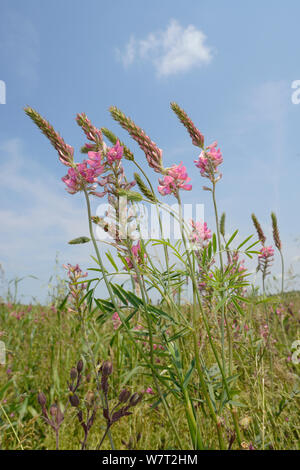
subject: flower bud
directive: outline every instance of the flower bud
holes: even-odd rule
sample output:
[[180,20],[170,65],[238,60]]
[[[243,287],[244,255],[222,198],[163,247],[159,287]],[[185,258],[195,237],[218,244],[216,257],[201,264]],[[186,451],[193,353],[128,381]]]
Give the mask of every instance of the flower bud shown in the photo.
[[72,406],[74,407],[78,407],[80,402],[79,398],[76,394],[72,394],[69,396],[69,400]]
[[43,408],[46,404],[46,398],[43,392],[40,392],[38,395],[38,402]]
[[73,367],[70,372],[70,377],[73,382],[77,377],[77,369],[74,367]]
[[131,397],[129,403],[129,405],[133,407],[137,405],[137,404],[141,401],[142,397],[143,396],[138,393],[134,393]]
[[111,375],[112,371],[112,363],[109,361],[105,361],[102,365],[102,374],[103,376],[107,376]]
[[91,375],[89,372],[86,376],[86,381],[88,384],[91,380]]
[[123,389],[120,393],[118,398],[120,403],[126,403],[128,400],[130,396],[130,391],[127,389]]
[[82,371],[83,369],[83,361],[80,359],[77,364],[77,371],[79,375]]

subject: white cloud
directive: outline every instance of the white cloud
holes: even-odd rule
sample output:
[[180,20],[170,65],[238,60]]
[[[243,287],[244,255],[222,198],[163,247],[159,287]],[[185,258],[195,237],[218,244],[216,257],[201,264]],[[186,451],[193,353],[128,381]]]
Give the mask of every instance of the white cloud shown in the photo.
[[212,48],[206,45],[206,38],[205,34],[194,26],[190,25],[185,28],[181,26],[177,20],[172,19],[165,31],[152,32],[144,39],[137,40],[132,34],[123,52],[117,49],[118,58],[123,62],[124,67],[130,66],[135,60],[143,60],[151,62],[155,68],[158,76],[167,76],[188,71],[195,67],[199,67],[210,63],[213,56]]

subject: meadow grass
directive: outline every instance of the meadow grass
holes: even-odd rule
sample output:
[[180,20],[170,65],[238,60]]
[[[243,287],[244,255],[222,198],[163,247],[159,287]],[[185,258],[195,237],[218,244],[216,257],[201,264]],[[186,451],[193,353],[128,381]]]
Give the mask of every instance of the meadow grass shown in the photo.
[[[53,308],[38,306],[13,305],[2,303],[0,313],[2,338],[7,346],[7,364],[0,366],[0,399],[10,423],[0,411],[1,449],[55,449],[55,435],[43,420],[37,398],[38,392],[43,390],[49,403],[61,403],[62,408],[68,401],[68,389],[69,371],[82,357],[85,361],[84,375],[92,371],[87,359],[86,343],[78,317],[65,309],[60,312]],[[300,292],[285,294],[283,299],[278,296],[268,298],[267,304],[260,303],[260,297],[253,297],[245,310],[245,314],[233,336],[233,347],[236,400],[236,408],[242,432],[242,447],[252,446],[256,449],[299,449],[299,382],[298,367],[290,360],[292,344],[299,330],[300,310]],[[143,360],[133,349],[121,327],[116,332],[110,319],[99,327],[96,313],[90,320],[89,341],[92,345],[93,353],[100,363],[109,358],[113,364],[113,372],[110,382],[109,398],[115,400],[125,385],[133,391],[141,391],[153,386],[152,378],[147,367],[143,367]],[[116,449],[177,449],[178,445],[157,395],[145,393],[142,401],[129,418],[120,421],[112,431]],[[60,433],[60,449],[78,449],[83,436],[74,408],[68,408]],[[206,409],[205,415],[198,410],[204,405],[197,391],[199,385],[191,379],[190,392],[194,402],[196,415],[200,422],[207,448],[218,448],[218,443],[214,427]],[[193,447],[185,418],[185,403],[171,398],[170,407],[185,450]],[[203,327],[199,321],[200,341],[199,349],[206,362],[207,381],[212,384],[220,384],[220,378]],[[100,412],[89,436],[88,448],[94,449],[106,425]],[[192,337],[188,333],[181,338],[185,361],[188,365],[193,359]],[[228,446],[233,431],[228,409],[223,415],[221,425]],[[260,334],[266,322],[266,311],[272,336],[269,341]],[[92,378],[89,383],[85,383],[79,395],[83,397],[96,386]],[[168,368],[168,359],[163,351],[157,356],[164,366]],[[191,314],[192,305],[185,305],[181,308],[188,319]],[[103,448],[110,448],[109,440],[105,440]],[[14,314],[24,312],[18,320]],[[231,448],[239,448],[235,440]],[[272,355],[272,369],[269,361]]]

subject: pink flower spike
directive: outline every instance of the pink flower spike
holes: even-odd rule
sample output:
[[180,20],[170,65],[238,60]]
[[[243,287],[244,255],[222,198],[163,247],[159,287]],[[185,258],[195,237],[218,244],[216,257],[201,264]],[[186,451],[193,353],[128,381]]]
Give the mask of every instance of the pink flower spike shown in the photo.
[[262,247],[258,256],[259,259],[267,259],[272,258],[274,254],[274,250],[272,246],[267,247],[263,246],[265,247]]
[[166,170],[166,174],[163,179],[159,179],[159,183],[158,190],[160,194],[164,196],[170,194],[176,195],[179,189],[190,191],[192,189],[192,185],[188,184],[191,179],[188,177],[185,166],[182,166],[182,162],[178,165],[174,165]]
[[217,142],[215,141],[204,150],[202,151],[197,160],[193,161],[200,170],[201,176],[206,177],[212,181],[216,181],[221,178],[221,174],[219,174],[218,167],[223,161],[223,157],[220,149],[217,149]]
[[208,240],[212,238],[212,235],[211,230],[208,229],[206,221],[202,224],[201,222],[194,222],[191,218],[190,223],[192,227],[192,231],[190,237],[191,241],[198,244],[202,247],[207,246],[207,244]]
[[123,156],[123,148],[120,144],[118,140],[115,145],[108,150],[107,155],[107,159],[109,164],[111,164],[115,161],[121,160]]

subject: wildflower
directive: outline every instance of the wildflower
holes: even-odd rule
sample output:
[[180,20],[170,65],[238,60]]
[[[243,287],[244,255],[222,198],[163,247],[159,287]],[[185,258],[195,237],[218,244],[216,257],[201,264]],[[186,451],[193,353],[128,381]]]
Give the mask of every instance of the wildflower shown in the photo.
[[177,195],[179,189],[183,189],[189,191],[192,189],[192,185],[187,184],[191,179],[188,177],[185,166],[182,166],[182,162],[178,165],[174,165],[166,170],[166,174],[163,179],[159,180],[160,185],[158,186],[158,190],[160,194],[164,196],[170,194]]
[[102,149],[104,144],[101,130],[92,125],[91,121],[87,117],[85,113],[80,113],[82,114],[77,114],[76,121],[78,125],[82,128],[87,138],[94,143],[90,144],[86,143],[82,150],[85,153],[90,150],[98,151]]
[[73,163],[74,148],[67,144],[66,144],[62,137],[54,130],[53,126],[36,111],[32,108],[28,107],[25,108],[25,112],[40,129],[43,134],[49,139],[51,143],[57,151],[59,155],[59,159],[63,164],[70,167]]
[[[89,152],[89,160],[85,160],[81,163],[76,164],[75,168],[73,167],[69,168],[68,173],[61,180],[67,185],[67,190],[70,194],[74,194],[86,188],[90,190],[94,190],[96,186],[95,185],[99,176],[105,171],[105,167],[101,163],[101,152]],[[87,166],[90,165],[90,168]]]
[[128,117],[117,108],[113,106],[110,109],[111,114],[114,119],[120,123],[120,124],[131,136],[139,145],[144,152],[146,156],[147,161],[150,167],[154,169],[155,172],[162,173],[163,169],[162,156],[162,150],[158,148],[156,144],[150,139],[142,129],[135,124],[133,120]]
[[273,250],[272,246],[268,246],[270,247],[262,247],[258,256],[259,259],[262,259],[267,260],[273,257],[274,253],[274,248]]
[[274,241],[276,248],[280,251],[282,247],[282,244],[280,238],[278,226],[277,218],[274,212],[272,212],[271,215],[272,222],[273,236]]
[[204,223],[198,222],[194,222],[191,218],[190,223],[192,227],[192,231],[190,235],[190,238],[192,242],[199,244],[203,247],[207,245],[207,241],[212,238],[211,230],[208,229],[207,224],[205,221]]
[[[141,245],[140,239],[135,246],[134,244],[131,249],[131,256],[136,260],[134,261],[138,264],[142,264],[143,262],[146,258],[146,254],[145,253],[143,258],[142,256]],[[133,269],[134,267],[132,260],[130,257],[126,257],[125,259],[128,265],[129,269]]]
[[121,160],[123,156],[123,148],[120,144],[118,140],[115,145],[108,150],[107,155],[107,159],[109,164],[111,164],[115,161]]
[[173,110],[181,122],[186,128],[187,129],[192,140],[193,145],[203,148],[204,142],[204,137],[200,131],[199,131],[183,109],[179,107],[177,103],[173,102],[171,104],[172,111]]
[[118,329],[122,322],[121,321],[119,316],[117,312],[115,312],[112,317],[113,324],[113,328],[114,330]]
[[217,181],[222,177],[221,173],[216,179],[215,177],[218,173],[218,166],[223,163],[223,158],[220,149],[217,149],[217,143],[216,140],[213,144],[209,145],[206,149],[202,151],[197,160],[194,161],[197,168],[200,168],[200,172],[201,176],[206,177],[213,182]]
[[258,237],[263,246],[265,244],[266,238],[263,231],[261,226],[258,221],[254,213],[251,216],[254,226],[257,232]]

